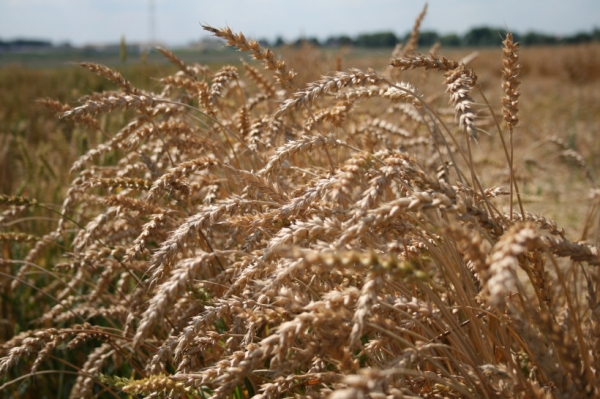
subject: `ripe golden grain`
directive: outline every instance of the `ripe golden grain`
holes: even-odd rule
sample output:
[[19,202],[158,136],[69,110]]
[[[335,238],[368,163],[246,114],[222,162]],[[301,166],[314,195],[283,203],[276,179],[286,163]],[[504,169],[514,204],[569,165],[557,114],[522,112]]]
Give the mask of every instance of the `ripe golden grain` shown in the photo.
[[[485,160],[469,147],[493,107],[478,97],[478,76],[463,63],[435,54],[416,54],[422,11],[404,50],[396,49],[386,71],[353,69],[336,71],[304,85],[299,76],[271,51],[229,29],[203,28],[264,64],[265,72],[247,63],[213,70],[204,65],[188,65],[169,50],[159,50],[179,71],[161,79],[159,92],[140,91],[115,70],[87,62],[81,66],[113,82],[120,91],[87,95],[77,108],[47,100],[41,102],[63,118],[100,131],[96,116],[113,112],[132,118],[75,162],[71,171],[77,174],[67,188],[56,229],[40,238],[23,232],[0,232],[0,241],[31,249],[20,259],[1,261],[2,276],[13,281],[13,290],[35,287],[33,293],[56,301],[31,328],[0,344],[0,373],[11,376],[0,389],[11,387],[20,378],[11,372],[41,376],[45,363],[65,350],[79,350],[71,397],[92,397],[100,388],[108,392],[150,396],[277,397],[531,397],[600,396],[600,385],[595,377],[600,363],[598,295],[600,254],[595,244],[570,238],[565,229],[546,216],[514,211],[507,190],[486,175]],[[519,71],[517,47],[508,33],[503,47],[502,110],[511,134],[518,121]],[[28,208],[54,209],[25,197],[0,195],[0,204],[9,208],[0,219],[3,229]],[[424,74],[445,73],[439,80],[448,89],[427,96]],[[565,146],[560,155],[577,163],[594,183],[582,155]],[[598,203],[595,193],[584,231],[589,231]],[[515,164],[506,147],[507,161],[513,187]],[[422,70],[414,82],[403,79],[413,68]],[[43,267],[62,271],[38,278]],[[436,100],[446,95],[451,108]],[[491,148],[486,137],[480,137],[482,147]],[[21,359],[33,360],[30,370]]]

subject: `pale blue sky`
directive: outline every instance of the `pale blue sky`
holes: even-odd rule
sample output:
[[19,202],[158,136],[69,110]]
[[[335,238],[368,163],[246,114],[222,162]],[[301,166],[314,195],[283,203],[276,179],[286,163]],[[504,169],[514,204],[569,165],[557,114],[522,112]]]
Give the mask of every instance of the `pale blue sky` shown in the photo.
[[[301,35],[323,39],[331,35],[347,34],[351,36],[366,32],[388,31],[403,34],[410,30],[425,1],[410,0],[154,0],[156,40],[168,45],[181,45],[200,39],[204,34],[199,23],[206,23],[216,27],[228,25],[235,31],[241,31],[249,37],[273,39],[278,36],[293,40]],[[68,41],[75,45],[117,42],[123,34],[129,42],[145,43],[150,39],[149,6],[151,0],[0,0],[0,39],[29,38],[48,39],[56,43]],[[422,26],[422,30],[435,30],[441,33],[462,33],[476,26],[506,27],[520,33],[532,30],[550,34],[568,34],[600,28],[600,0],[429,0],[428,14]]]

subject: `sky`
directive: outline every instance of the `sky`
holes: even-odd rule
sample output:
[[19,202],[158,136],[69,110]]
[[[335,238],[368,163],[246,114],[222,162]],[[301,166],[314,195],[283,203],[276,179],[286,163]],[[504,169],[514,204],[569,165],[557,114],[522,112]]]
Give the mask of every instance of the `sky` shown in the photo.
[[[299,37],[316,37],[321,40],[331,36],[348,35],[354,38],[357,34],[391,31],[399,35],[408,33],[426,1],[411,0],[133,0],[0,0],[0,41],[21,38],[49,40],[56,44],[68,42],[74,45],[118,43],[123,35],[128,43],[148,43],[152,38],[152,31],[157,42],[171,46],[185,45],[207,36],[200,24],[207,24],[218,28],[228,26],[236,32],[241,31],[249,38],[272,40],[279,36],[287,40],[294,40]],[[471,28],[480,26],[505,27],[514,32],[523,33],[532,30],[548,34],[567,35],[600,27],[600,0],[429,0],[427,14],[420,30],[434,30],[442,34],[452,33],[463,34]],[[150,9],[154,9],[154,19],[150,18]],[[151,29],[153,19],[155,29]]]

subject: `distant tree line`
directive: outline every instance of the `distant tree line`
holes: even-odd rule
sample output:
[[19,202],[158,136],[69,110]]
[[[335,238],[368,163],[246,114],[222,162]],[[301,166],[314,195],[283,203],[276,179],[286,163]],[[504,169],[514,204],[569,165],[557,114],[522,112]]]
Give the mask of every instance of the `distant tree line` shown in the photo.
[[[444,47],[469,47],[500,46],[506,32],[504,28],[478,27],[471,29],[463,35],[451,34],[441,35],[434,31],[424,31],[420,32],[418,44],[425,47],[430,46],[438,42]],[[403,36],[399,36],[392,32],[363,33],[355,37],[343,35],[339,36],[332,36],[321,42],[314,37],[298,39],[288,44],[299,45],[308,42],[317,46],[335,47],[352,45],[353,46],[371,48],[393,48],[397,43],[406,42],[410,36],[410,32]],[[524,45],[545,45],[568,44],[587,43],[600,40],[600,29],[597,28],[590,32],[580,32],[569,36],[550,35],[537,32],[529,32],[522,34],[511,32],[516,40]],[[276,46],[286,44],[282,38],[277,38],[272,44],[265,40],[261,40],[262,44]]]
[[49,41],[45,40],[20,39],[19,39],[7,41],[0,40],[0,50],[8,51],[13,49],[32,48],[38,49],[47,48],[51,48],[53,44]]
[[[317,46],[331,47],[352,46],[370,48],[393,48],[396,44],[409,41],[410,33],[399,36],[392,32],[378,32],[376,33],[366,33],[351,37],[347,35],[333,36],[321,41],[315,37],[303,38],[287,43],[280,37],[271,42],[265,39],[258,41],[263,45],[269,47],[275,47],[287,44],[298,46],[307,42]],[[500,46],[506,32],[506,28],[493,28],[485,26],[472,28],[463,35],[451,33],[442,35],[434,31],[420,31],[418,46],[428,47],[438,42],[444,47],[469,47]],[[547,45],[587,43],[600,41],[600,29],[596,28],[589,32],[580,32],[570,35],[563,36],[557,35],[550,35],[532,31],[522,34],[515,32],[511,32],[516,40],[523,45]],[[5,41],[0,39],[0,53],[14,51],[41,50],[57,48],[52,42],[44,40],[20,39]],[[66,48],[71,48],[70,43],[62,43],[57,47]]]

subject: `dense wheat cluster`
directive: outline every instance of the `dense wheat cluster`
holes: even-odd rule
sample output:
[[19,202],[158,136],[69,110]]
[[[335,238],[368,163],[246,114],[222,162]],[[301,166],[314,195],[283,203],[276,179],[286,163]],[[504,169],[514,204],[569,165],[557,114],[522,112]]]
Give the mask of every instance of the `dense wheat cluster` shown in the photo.
[[[60,215],[56,228],[41,237],[6,227],[1,234],[6,245],[1,275],[15,293],[28,288],[32,300],[50,304],[22,331],[0,346],[0,373],[6,376],[1,389],[17,395],[19,383],[55,372],[46,366],[66,353],[78,353],[60,366],[76,375],[69,386],[71,397],[198,397],[465,398],[541,398],[594,397],[600,394],[600,303],[597,247],[579,237],[572,238],[554,220],[529,211],[519,190],[524,178],[516,175],[512,136],[519,134],[519,48],[508,33],[496,69],[502,73],[502,99],[488,99],[468,61],[415,52],[422,13],[414,26],[413,39],[404,48],[397,47],[386,70],[344,68],[307,82],[312,71],[295,69],[269,50],[231,30],[203,27],[257,60],[214,68],[186,64],[168,50],[160,50],[180,71],[160,79],[154,92],[138,89],[113,69],[90,63],[81,65],[114,83],[118,89],[84,96],[78,107],[42,100],[62,118],[101,132],[107,139],[81,156],[72,167],[73,180],[59,209],[23,196],[1,195],[3,227],[31,208]],[[593,188],[593,178],[582,156],[558,137],[551,141],[586,172]],[[592,190],[585,230],[592,236],[600,192]],[[121,130],[105,131],[105,117],[122,118]],[[27,256],[11,259],[8,244],[28,248]],[[485,166],[498,163],[501,174],[488,175]],[[440,85],[435,93],[421,91],[431,80]],[[494,161],[484,154],[495,148]]]

